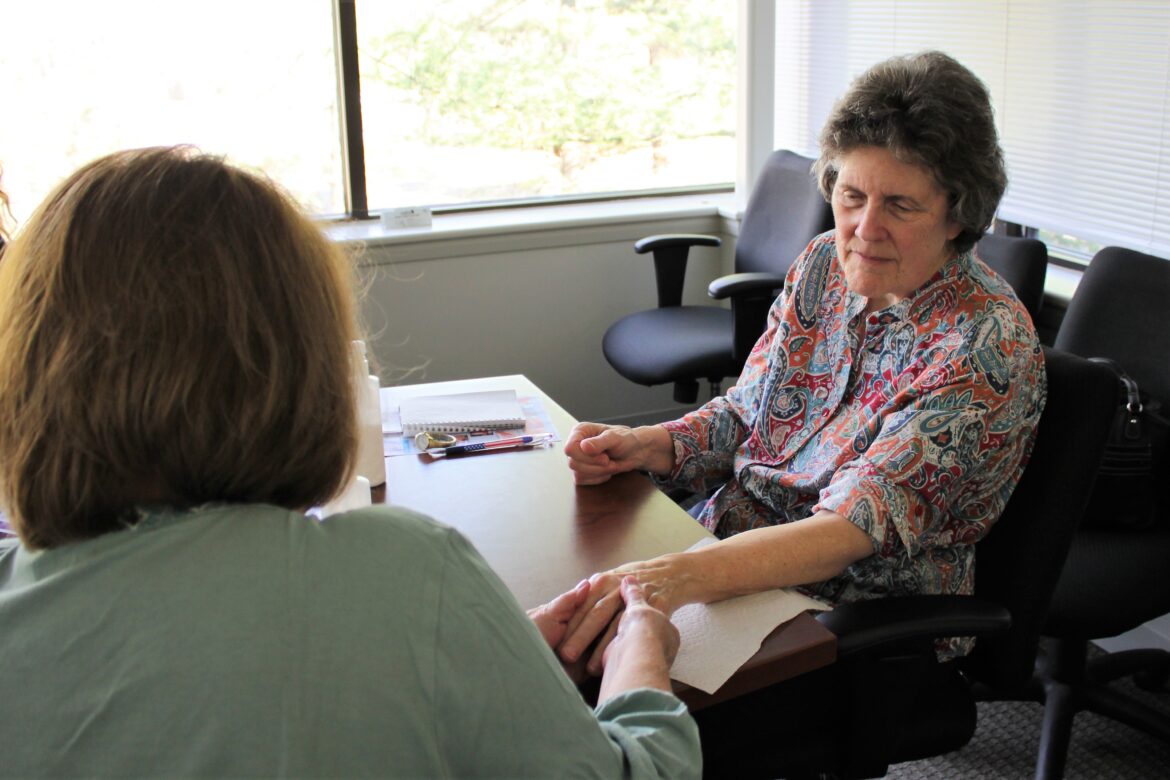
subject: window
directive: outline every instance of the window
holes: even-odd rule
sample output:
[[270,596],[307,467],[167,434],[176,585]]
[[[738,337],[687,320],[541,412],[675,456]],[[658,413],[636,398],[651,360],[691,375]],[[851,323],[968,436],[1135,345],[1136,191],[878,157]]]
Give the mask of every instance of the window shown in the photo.
[[[735,0],[445,0],[409,3],[374,0],[209,0],[194,6],[148,0],[120,0],[116,9],[101,3],[6,3],[0,62],[6,119],[0,126],[0,165],[15,217],[21,222],[59,180],[92,158],[123,148],[188,143],[265,172],[281,183],[313,214],[340,216],[353,201],[377,210],[400,205],[439,205],[673,188],[730,186],[735,170]],[[361,177],[347,178],[335,31],[341,8],[355,12],[363,119],[366,198],[347,197],[347,186],[362,187]]]
[[321,0],[205,0],[196,6],[146,0],[120,0],[115,9],[108,3],[5,3],[0,66],[4,88],[4,120],[0,125],[0,163],[15,217],[21,222],[59,180],[89,160],[123,148],[188,143],[260,169],[288,188],[310,212],[325,214],[345,211],[333,38],[332,8]]
[[735,173],[735,0],[452,0],[409,4],[367,0],[356,4],[368,200],[372,210],[396,206],[451,204],[729,184]]
[[807,153],[816,149],[816,135],[834,99],[846,89],[849,79],[873,63],[891,55],[931,48],[946,50],[977,73],[991,90],[1008,167],[1009,187],[999,212],[1002,219],[1040,229],[1054,248],[1087,251],[1097,245],[1116,245],[1170,257],[1170,149],[1165,147],[1165,128],[1170,126],[1170,4],[1148,0],[958,0],[946,3],[912,0],[779,0],[777,11],[777,91],[776,144]]
[[1075,236],[1050,230],[1035,229],[1034,236],[1045,243],[1050,253],[1062,259],[1072,260],[1074,265],[1087,265],[1092,258],[1104,245]]

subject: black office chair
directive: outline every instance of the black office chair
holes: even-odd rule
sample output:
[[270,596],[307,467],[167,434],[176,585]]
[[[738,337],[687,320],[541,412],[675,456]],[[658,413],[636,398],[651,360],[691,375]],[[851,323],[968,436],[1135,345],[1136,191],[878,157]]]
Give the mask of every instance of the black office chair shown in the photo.
[[1033,238],[988,234],[981,238],[976,247],[976,254],[1011,286],[1031,316],[1034,324],[1037,320],[1043,299],[1048,260],[1047,248],[1043,242]]
[[636,312],[617,321],[605,332],[602,348],[607,361],[626,379],[649,386],[673,382],[675,402],[693,404],[698,398],[698,379],[707,378],[713,396],[718,395],[723,377],[737,377],[752,346],[765,329],[767,312],[781,287],[788,269],[814,236],[833,227],[831,207],[821,195],[811,172],[812,160],[781,149],[769,157],[746,207],[736,246],[734,274],[713,281],[708,290],[713,299],[731,298],[731,308],[681,305],[687,257],[691,246],[720,246],[719,238],[699,235],[662,235],[645,238],[634,244],[637,254],[653,253],[658,294],[658,308]]
[[[1076,712],[1087,709],[1170,741],[1170,722],[1165,716],[1108,686],[1108,682],[1137,673],[1138,683],[1151,688],[1164,686],[1170,667],[1170,652],[1148,649],[1118,652],[1087,660],[1089,639],[1117,636],[1170,611],[1170,520],[1163,502],[1161,524],[1149,531],[1127,530],[1121,522],[1104,528],[1098,522],[1076,532],[1044,628],[1044,651],[1037,664],[1034,696],[1046,705],[1036,774],[1038,778],[1061,778]],[[1170,323],[1165,316],[1170,295],[1170,261],[1126,249],[1107,247],[1096,254],[1083,276],[1057,334],[1055,346],[1080,355],[1108,357],[1120,364],[1152,397],[1170,403]],[[1161,488],[1170,492],[1169,472]],[[1088,412],[1088,399],[1081,406]]]
[[[969,741],[976,728],[976,699],[981,686],[1005,692],[1028,688],[1041,629],[1064,558],[1090,491],[1112,417],[1111,405],[1117,397],[1114,373],[1099,364],[1045,347],[1048,399],[1039,424],[1035,446],[1020,481],[999,521],[978,545],[974,596],[929,596],[886,598],[845,605],[817,617],[838,636],[838,661],[847,680],[839,733],[832,735],[829,747],[820,739],[809,741],[810,754],[792,759],[798,773],[827,772],[843,777],[871,777],[885,774],[890,764],[925,758],[959,749]],[[936,637],[978,636],[974,651],[963,659],[939,664],[933,648]]]

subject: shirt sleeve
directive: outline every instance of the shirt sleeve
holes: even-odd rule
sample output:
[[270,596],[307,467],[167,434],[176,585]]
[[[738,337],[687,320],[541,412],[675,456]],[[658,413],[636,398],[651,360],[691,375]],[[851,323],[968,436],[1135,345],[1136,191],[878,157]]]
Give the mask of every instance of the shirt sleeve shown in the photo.
[[813,511],[825,509],[840,513],[871,536],[878,556],[918,555],[925,548],[972,544],[982,538],[999,516],[1024,467],[1045,398],[1045,382],[1042,354],[1034,337],[1003,325],[1011,319],[988,317],[964,334],[955,334],[932,352],[936,357],[903,394],[903,402],[884,418],[877,436],[863,453],[837,470]]
[[460,534],[450,530],[449,551],[443,565],[440,616],[435,644],[436,662],[437,737],[453,776],[656,778],[700,778],[701,758],[697,726],[683,703],[670,693],[648,689],[629,691],[612,698],[594,712],[590,710],[539,633],[500,580]]
[[658,484],[684,487],[695,493],[703,493],[731,479],[735,453],[748,436],[760,408],[767,380],[772,369],[773,345],[779,340],[783,343],[787,334],[786,315],[795,288],[812,253],[824,251],[824,241],[813,241],[789,269],[784,287],[769,311],[765,330],[754,346],[737,381],[724,395],[713,399],[695,411],[664,425],[672,437],[675,454],[675,465],[671,475],[655,480]]

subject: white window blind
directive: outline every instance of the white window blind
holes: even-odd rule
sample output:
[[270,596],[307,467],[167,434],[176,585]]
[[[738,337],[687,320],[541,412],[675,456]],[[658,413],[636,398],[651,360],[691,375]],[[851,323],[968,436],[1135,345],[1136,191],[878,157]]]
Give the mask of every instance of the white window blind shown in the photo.
[[1109,245],[1119,245],[1170,258],[1170,94],[1170,4],[1160,0],[1125,2],[1118,0],[829,0],[779,0],[777,9],[775,145],[815,155],[819,130],[832,105],[855,75],[885,57],[932,48],[945,51],[972,69],[990,88],[1008,167],[1009,187],[998,216],[1004,219]]

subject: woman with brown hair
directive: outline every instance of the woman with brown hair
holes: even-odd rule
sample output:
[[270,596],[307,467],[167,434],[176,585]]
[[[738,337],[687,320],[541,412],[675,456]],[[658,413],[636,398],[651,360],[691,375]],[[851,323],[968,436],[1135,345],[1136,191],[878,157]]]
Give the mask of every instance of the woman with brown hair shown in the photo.
[[623,589],[630,609],[608,662],[599,708],[591,714],[548,646],[562,640],[568,619],[588,594],[587,582],[527,617],[462,535],[405,509],[377,506],[316,521],[304,511],[333,497],[352,476],[356,436],[349,345],[358,335],[348,259],[268,181],[188,149],[145,149],[114,154],[87,165],[60,185],[29,220],[0,263],[0,497],[20,540],[0,541],[0,732],[5,736],[0,775],[359,776],[692,776],[699,771],[697,730],[685,708],[669,691],[668,668],[679,639],[663,613],[649,607],[633,582]]

